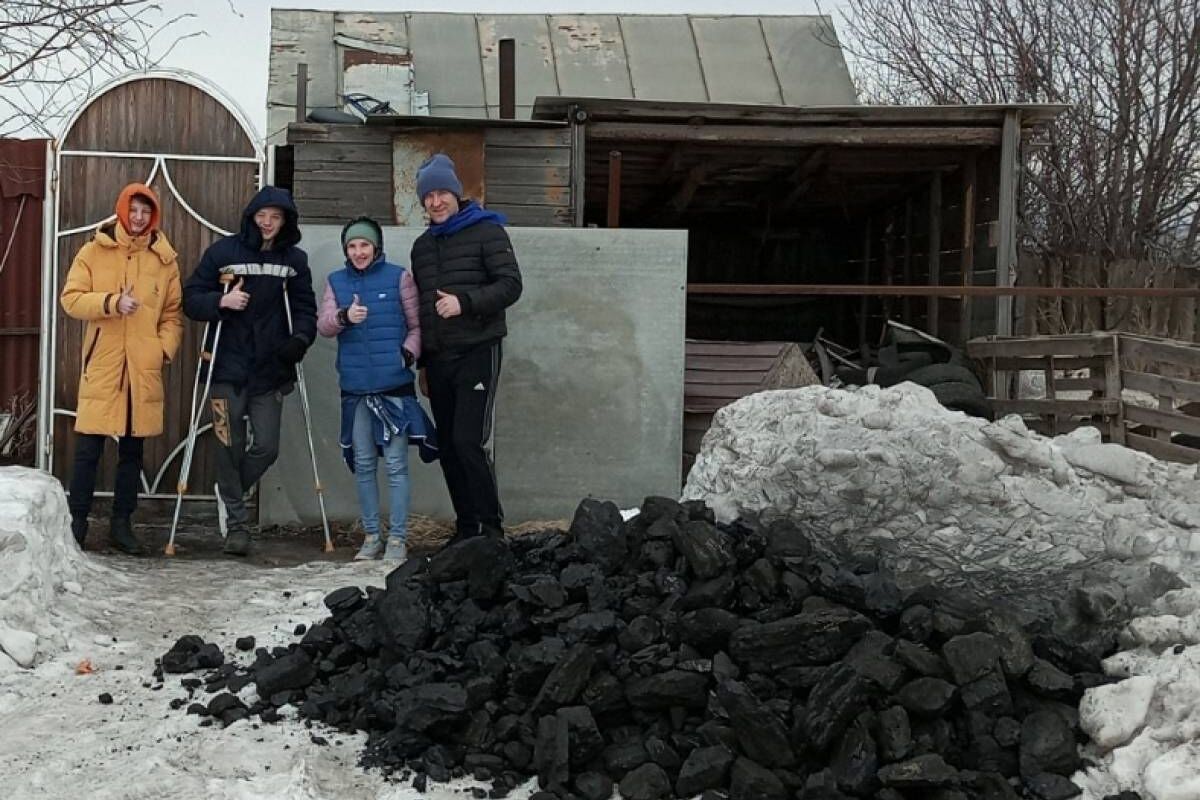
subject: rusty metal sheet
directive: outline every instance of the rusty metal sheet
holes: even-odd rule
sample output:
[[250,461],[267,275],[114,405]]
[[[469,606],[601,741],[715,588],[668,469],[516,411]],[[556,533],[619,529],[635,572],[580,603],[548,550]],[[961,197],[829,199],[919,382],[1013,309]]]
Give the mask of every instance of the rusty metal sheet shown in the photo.
[[416,173],[419,166],[431,155],[443,151],[454,160],[456,171],[463,185],[464,196],[485,201],[484,160],[484,143],[483,132],[478,130],[455,132],[440,130],[429,131],[419,130],[405,132],[393,138],[393,175],[395,223],[402,226],[424,227],[426,223],[424,211],[416,194]]
[[784,102],[789,105],[840,105],[857,103],[857,98],[841,48],[834,45],[837,41],[832,21],[828,16],[808,16],[804,17],[763,17],[761,21],[772,63],[779,81]]
[[620,21],[632,78],[633,96],[640,99],[705,102],[708,98],[695,40],[687,16],[623,16]]
[[714,102],[781,104],[783,100],[780,87],[771,62],[760,20],[756,17],[692,17],[691,22],[695,35],[710,100]]
[[14,412],[16,403],[36,402],[38,389],[39,341],[41,297],[42,224],[45,171],[46,141],[0,139],[0,413]]
[[554,65],[554,54],[547,18],[542,15],[479,15],[477,19],[479,47],[489,117],[499,117],[499,40],[503,38],[515,39],[515,81],[517,118],[530,118],[534,100],[539,96],[560,94]]
[[633,97],[633,91],[620,23],[616,15],[564,15],[549,17],[551,39],[553,43],[560,93],[569,96],[619,97]]
[[399,48],[408,48],[408,14],[401,12],[338,12],[333,12],[333,24],[334,34],[347,37],[367,43]]
[[468,14],[430,13],[411,15],[409,21],[409,39],[413,60],[416,88],[428,91],[431,106],[440,116],[485,117],[485,98],[482,74],[480,66],[478,33],[474,16]]

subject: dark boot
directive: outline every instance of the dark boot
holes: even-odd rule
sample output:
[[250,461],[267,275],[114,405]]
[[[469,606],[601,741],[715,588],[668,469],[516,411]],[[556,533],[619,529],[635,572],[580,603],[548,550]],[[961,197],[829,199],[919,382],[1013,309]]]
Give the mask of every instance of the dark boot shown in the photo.
[[84,549],[84,544],[88,530],[88,520],[86,516],[80,517],[73,517],[71,523],[71,531],[80,549]]
[[133,534],[131,523],[129,517],[118,517],[111,520],[110,539],[113,547],[125,553],[132,555],[145,555],[146,551]]
[[223,553],[231,555],[244,556],[248,554],[250,549],[251,539],[249,530],[243,525],[232,525],[229,529],[225,542]]

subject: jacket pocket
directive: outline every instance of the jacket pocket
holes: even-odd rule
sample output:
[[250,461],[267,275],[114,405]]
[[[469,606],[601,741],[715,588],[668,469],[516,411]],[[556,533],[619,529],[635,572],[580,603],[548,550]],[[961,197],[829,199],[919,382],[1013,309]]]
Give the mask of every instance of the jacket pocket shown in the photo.
[[84,356],[81,372],[85,376],[94,354],[100,337],[101,329],[97,326],[91,343],[88,348]]

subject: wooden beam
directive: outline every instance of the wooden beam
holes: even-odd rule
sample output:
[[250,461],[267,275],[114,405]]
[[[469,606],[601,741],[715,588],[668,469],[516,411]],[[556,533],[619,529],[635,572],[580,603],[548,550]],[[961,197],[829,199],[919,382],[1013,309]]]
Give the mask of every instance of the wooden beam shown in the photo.
[[614,122],[594,122],[588,125],[588,138],[600,142],[618,143],[639,142],[700,142],[732,146],[745,145],[767,145],[875,147],[886,146],[921,147],[991,147],[1000,144],[1001,132],[991,127],[898,127],[800,126],[708,125],[692,125],[660,123]]
[[[962,195],[961,199],[962,231],[960,254],[960,272],[962,285],[969,288],[974,282],[975,256],[975,228],[977,189],[977,164],[975,154],[970,152],[964,158],[962,169]],[[960,341],[968,341],[973,336],[972,317],[972,295],[964,294],[961,300],[960,327]]]
[[670,223],[676,221],[686,210],[698,189],[704,182],[710,170],[710,164],[703,163],[692,166],[683,181],[674,187],[669,187],[671,194],[663,200],[652,202],[646,210],[649,216],[655,219]]
[[824,148],[813,151],[804,160],[787,178],[787,183],[792,187],[781,206],[781,210],[785,213],[790,212],[797,202],[810,190],[816,175],[827,164],[827,152]]
[[[996,274],[996,286],[1009,286],[1012,282],[1012,274],[1017,262],[1016,238],[1017,184],[1020,166],[1019,159],[1021,110],[1012,109],[1005,112],[1001,141],[1001,150],[999,166],[999,214]],[[998,297],[996,309],[997,335],[1012,335],[1012,299],[1005,297]]]

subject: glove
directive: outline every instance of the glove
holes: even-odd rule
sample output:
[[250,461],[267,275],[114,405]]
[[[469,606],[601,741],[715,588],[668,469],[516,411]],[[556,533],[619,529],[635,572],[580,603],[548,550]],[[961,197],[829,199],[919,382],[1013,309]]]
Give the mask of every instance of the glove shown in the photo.
[[284,342],[279,348],[276,353],[277,358],[281,361],[287,364],[296,364],[302,360],[306,352],[308,345],[306,341],[301,337],[297,335],[293,335]]

